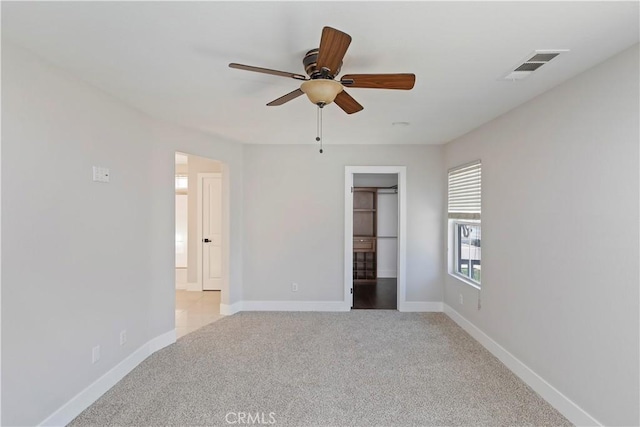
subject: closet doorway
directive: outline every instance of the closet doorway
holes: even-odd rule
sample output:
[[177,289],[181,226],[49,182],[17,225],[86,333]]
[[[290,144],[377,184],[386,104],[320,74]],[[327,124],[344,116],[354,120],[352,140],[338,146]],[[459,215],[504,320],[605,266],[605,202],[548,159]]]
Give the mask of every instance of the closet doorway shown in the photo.
[[353,309],[397,309],[397,248],[398,226],[398,174],[355,174],[353,180]]
[[345,298],[353,309],[401,309],[404,298],[404,261],[402,225],[404,199],[401,186],[404,181],[404,167],[347,167],[346,184],[348,191],[345,202],[345,286],[350,293]]

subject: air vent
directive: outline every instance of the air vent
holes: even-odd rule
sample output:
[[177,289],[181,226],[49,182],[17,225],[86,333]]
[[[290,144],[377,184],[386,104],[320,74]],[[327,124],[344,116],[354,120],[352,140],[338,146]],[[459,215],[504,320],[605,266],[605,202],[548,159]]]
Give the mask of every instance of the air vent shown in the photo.
[[541,62],[543,63],[548,62],[554,58],[559,55],[559,51],[554,53],[538,53],[528,60],[527,62]]
[[537,50],[528,55],[526,60],[517,65],[513,70],[503,77],[503,79],[511,81],[516,80],[521,80],[527,77],[532,73],[562,53],[570,51],[567,49],[558,49],[554,50]]
[[543,65],[545,64],[541,62],[526,62],[518,67],[513,71],[531,71],[531,72],[536,70]]

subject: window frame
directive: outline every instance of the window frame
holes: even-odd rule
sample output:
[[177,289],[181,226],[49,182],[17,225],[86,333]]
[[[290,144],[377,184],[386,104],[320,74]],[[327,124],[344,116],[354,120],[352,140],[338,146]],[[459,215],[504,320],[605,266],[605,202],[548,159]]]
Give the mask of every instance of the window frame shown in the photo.
[[[450,219],[450,227],[452,239],[452,256],[449,274],[479,289],[481,288],[481,284],[482,278],[478,281],[472,278],[471,275],[465,275],[459,272],[458,271],[457,267],[460,261],[460,254],[461,248],[459,244],[460,240],[459,231],[459,225],[467,225],[476,226],[482,229],[481,220]],[[480,255],[480,262],[482,259],[482,255]],[[482,265],[481,261],[480,265]]]
[[[482,274],[479,282],[470,276],[466,276],[458,272],[459,259],[462,246],[458,244],[459,238],[459,225],[474,225],[480,227],[480,236],[482,228],[481,214],[482,196],[482,160],[478,159],[471,162],[456,166],[447,171],[447,209],[448,231],[448,271],[449,275],[479,290],[482,285]],[[468,170],[477,166],[478,171],[477,184],[470,182],[468,178],[460,177]],[[482,253],[480,252],[480,265],[482,265]],[[452,199],[451,193],[452,189],[454,190]],[[480,237],[480,250],[482,245]],[[469,268],[471,273],[473,269]]]

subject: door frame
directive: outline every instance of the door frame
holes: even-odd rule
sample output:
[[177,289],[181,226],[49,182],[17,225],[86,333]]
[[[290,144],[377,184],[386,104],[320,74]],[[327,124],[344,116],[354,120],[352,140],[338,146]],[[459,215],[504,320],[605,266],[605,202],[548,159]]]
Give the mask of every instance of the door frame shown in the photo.
[[[203,180],[206,178],[219,178],[223,183],[223,174],[219,172],[211,173],[197,173],[197,234],[198,238],[197,253],[197,279],[196,286],[198,291],[203,291],[203,253],[202,246],[203,218],[202,214],[203,202]],[[221,256],[222,274],[222,283],[221,290],[226,289],[227,279],[227,267],[225,264],[225,258],[226,243],[224,213],[225,209],[224,202],[224,188],[221,202],[220,211],[222,222],[221,242],[222,252]]]
[[353,305],[353,195],[352,191],[354,174],[397,174],[398,178],[398,227],[397,250],[397,311],[403,311],[406,300],[406,223],[406,203],[407,199],[406,180],[406,166],[345,166],[345,207],[344,276],[344,303],[350,309]]

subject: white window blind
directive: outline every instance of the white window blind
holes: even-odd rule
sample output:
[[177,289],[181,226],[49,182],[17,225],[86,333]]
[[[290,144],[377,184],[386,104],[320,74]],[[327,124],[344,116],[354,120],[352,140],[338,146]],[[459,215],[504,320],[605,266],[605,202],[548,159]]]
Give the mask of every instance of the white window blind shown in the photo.
[[450,170],[448,174],[448,217],[455,219],[475,219],[479,220],[481,215],[481,161],[475,161],[475,162]]

